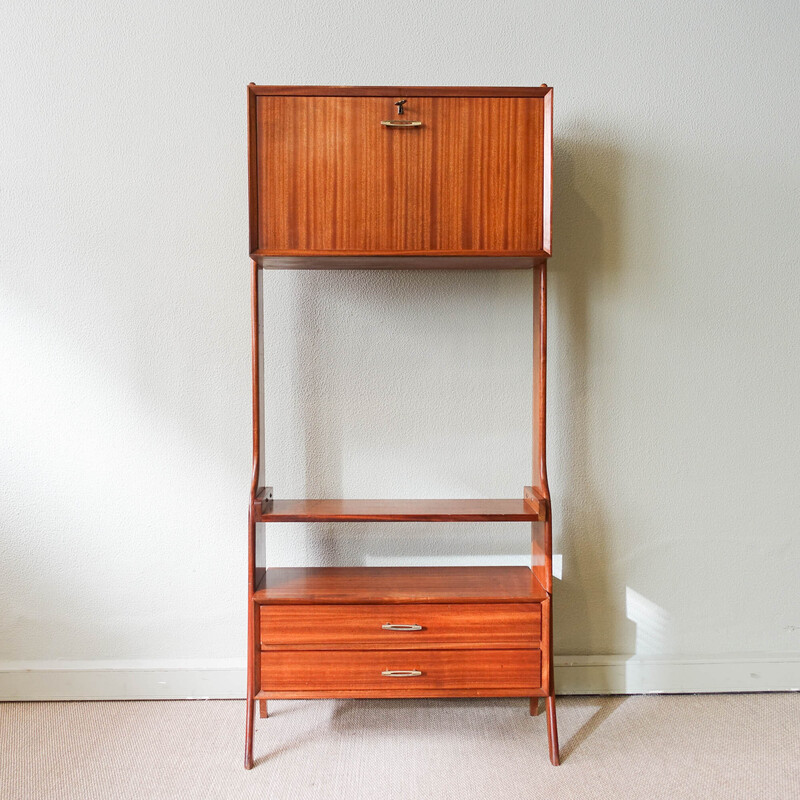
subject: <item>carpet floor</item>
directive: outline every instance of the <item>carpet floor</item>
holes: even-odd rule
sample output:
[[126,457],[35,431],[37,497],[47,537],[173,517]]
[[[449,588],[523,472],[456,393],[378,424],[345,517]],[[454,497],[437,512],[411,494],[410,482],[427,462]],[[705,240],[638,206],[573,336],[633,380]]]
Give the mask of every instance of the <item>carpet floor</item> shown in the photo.
[[669,798],[797,800],[800,796],[800,694],[563,697],[557,701],[563,766],[554,769],[548,762],[545,714],[530,718],[526,699],[270,701],[270,718],[256,721],[254,770],[243,770],[244,701],[58,702],[0,704],[0,794],[1,800],[67,798],[123,800],[228,798],[270,800],[371,800],[552,798]]

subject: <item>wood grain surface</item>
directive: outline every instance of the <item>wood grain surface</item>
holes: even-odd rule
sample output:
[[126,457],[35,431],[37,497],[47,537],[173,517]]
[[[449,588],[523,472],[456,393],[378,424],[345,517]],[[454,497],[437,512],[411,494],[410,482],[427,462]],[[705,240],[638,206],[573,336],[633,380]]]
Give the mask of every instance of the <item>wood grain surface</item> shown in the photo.
[[315,96],[263,95],[255,97],[255,127],[257,250],[259,254],[348,254],[417,252],[429,255],[471,253],[543,254],[545,98],[541,97],[407,97],[403,119],[423,121],[422,127],[403,129],[382,127],[381,120],[394,120],[396,95],[383,96]]

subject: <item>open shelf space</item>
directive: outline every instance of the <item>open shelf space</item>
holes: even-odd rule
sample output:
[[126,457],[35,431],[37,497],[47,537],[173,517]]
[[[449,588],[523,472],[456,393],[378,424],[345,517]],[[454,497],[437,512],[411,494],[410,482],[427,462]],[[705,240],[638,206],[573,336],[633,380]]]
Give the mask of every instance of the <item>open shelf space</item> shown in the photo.
[[259,498],[256,507],[257,522],[349,522],[391,521],[446,522],[490,521],[503,522],[530,522],[542,519],[540,505],[536,500],[514,499],[404,499],[390,500],[296,499],[279,499],[264,501]]
[[319,604],[326,603],[359,604],[424,602],[429,603],[509,602],[514,603],[543,601],[547,594],[530,569],[523,566],[496,566],[438,567],[329,567],[268,568],[253,596],[255,603]]

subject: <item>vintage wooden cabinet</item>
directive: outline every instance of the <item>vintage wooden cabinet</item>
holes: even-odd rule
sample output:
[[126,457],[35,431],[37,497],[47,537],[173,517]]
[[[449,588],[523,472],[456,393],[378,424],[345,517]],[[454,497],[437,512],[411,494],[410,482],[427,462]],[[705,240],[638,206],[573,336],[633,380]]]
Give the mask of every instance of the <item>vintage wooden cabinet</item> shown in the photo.
[[[537,714],[539,698],[545,698],[551,763],[559,763],[553,676],[551,510],[545,457],[546,261],[550,254],[552,157],[552,88],[251,86],[248,92],[252,345],[253,465],[249,511],[248,617],[249,635],[245,767],[251,768],[255,703],[266,718],[268,698],[530,697],[530,714]],[[259,282],[262,269],[408,268],[419,269],[529,269],[533,277],[533,464],[531,482],[514,499],[399,500],[285,499],[261,484]],[[310,521],[513,521],[531,524],[531,567],[268,568],[256,564],[256,537],[261,523]]]

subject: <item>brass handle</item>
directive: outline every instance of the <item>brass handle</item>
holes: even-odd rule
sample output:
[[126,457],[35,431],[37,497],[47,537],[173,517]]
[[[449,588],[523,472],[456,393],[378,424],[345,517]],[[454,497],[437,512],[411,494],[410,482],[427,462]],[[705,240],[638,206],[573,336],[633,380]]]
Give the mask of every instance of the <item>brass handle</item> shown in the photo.
[[422,672],[418,670],[386,670],[381,672],[382,676],[393,677],[410,677],[421,676]]
[[417,624],[390,624],[388,623],[381,626],[382,630],[401,631],[417,631],[422,630],[422,626]]
[[403,128],[420,127],[423,123],[420,121],[410,121],[382,120],[381,125],[388,127],[399,127]]

